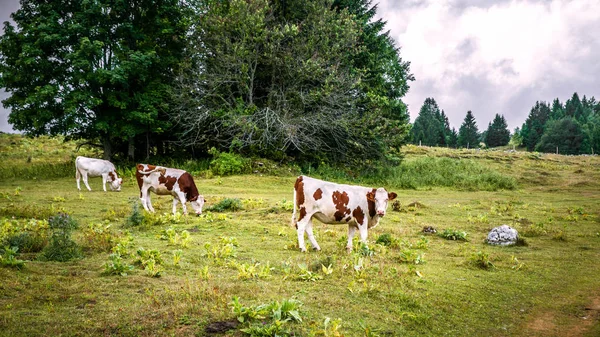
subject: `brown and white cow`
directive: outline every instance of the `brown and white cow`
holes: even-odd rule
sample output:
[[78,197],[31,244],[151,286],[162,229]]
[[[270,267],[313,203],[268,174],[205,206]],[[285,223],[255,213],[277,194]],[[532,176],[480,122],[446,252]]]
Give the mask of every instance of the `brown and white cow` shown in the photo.
[[[368,228],[372,228],[378,225],[379,221],[386,213],[388,201],[397,198],[397,193],[389,193],[383,188],[370,188],[359,186],[339,184],[316,179],[305,176],[299,176],[295,182],[294,191],[294,208],[292,216],[292,223],[297,229],[299,247],[304,253],[306,249],[304,235],[305,231],[314,249],[321,250],[313,235],[312,222],[313,217],[326,224],[348,224],[348,235],[347,250],[352,251],[352,241],[356,230],[358,229],[361,241],[366,243],[368,232]],[[296,211],[297,207],[300,215],[296,221]]]
[[115,166],[110,161],[99,159],[83,157],[84,156],[78,156],[75,161],[76,169],[76,181],[78,190],[81,190],[80,183],[80,179],[83,178],[83,181],[88,190],[92,191],[88,183],[88,177],[96,177],[101,176],[103,181],[103,188],[106,193],[106,183],[109,182],[112,191],[121,191],[122,178],[118,178]]
[[204,197],[200,195],[191,175],[187,172],[183,170],[145,164],[138,164],[136,167],[136,176],[140,191],[140,199],[145,210],[150,212],[154,212],[150,198],[150,191],[158,195],[173,195],[173,204],[172,208],[173,214],[176,214],[177,204],[181,202],[184,214],[187,214],[186,202],[189,201],[196,214],[200,216],[205,201]]

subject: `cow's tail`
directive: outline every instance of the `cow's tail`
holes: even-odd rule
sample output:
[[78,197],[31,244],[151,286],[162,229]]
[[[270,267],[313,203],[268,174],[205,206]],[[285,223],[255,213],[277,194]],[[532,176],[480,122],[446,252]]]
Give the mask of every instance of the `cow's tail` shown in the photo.
[[293,212],[292,214],[290,226],[293,227],[297,228],[296,212],[297,206],[297,192],[296,187],[294,187],[293,204]]
[[79,167],[78,162],[80,158],[80,156],[78,156],[75,160],[76,175],[76,179],[79,180],[81,178],[81,174],[79,170]]

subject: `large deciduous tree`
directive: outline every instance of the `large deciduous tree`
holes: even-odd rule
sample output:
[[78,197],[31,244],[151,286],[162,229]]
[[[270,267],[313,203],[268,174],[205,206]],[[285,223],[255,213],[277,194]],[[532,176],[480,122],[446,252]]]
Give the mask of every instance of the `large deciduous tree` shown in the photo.
[[464,120],[459,130],[457,144],[461,147],[471,148],[479,145],[479,137],[480,137],[477,125],[474,117],[471,111],[469,110],[466,115]]
[[554,121],[549,121],[546,126],[546,129],[535,149],[536,151],[553,153],[557,151],[561,154],[580,154],[581,147],[585,137],[584,132],[579,122],[574,117],[567,116],[567,117]]
[[110,158],[115,151],[128,152],[132,157],[136,137],[148,140],[170,128],[165,114],[172,80],[183,51],[186,23],[182,5],[179,0],[145,0],[125,1],[107,0],[85,1],[44,1],[22,0],[20,9],[11,15],[17,27],[7,22],[0,40],[0,86],[12,95],[2,103],[12,110],[8,120],[17,129],[32,135],[51,134],[63,134],[76,139],[96,140],[102,144],[105,158]]
[[[291,156],[308,160],[358,162],[382,157],[388,147],[401,145],[406,134],[407,117],[405,106],[400,100],[408,88],[407,81],[413,78],[408,73],[408,64],[400,61],[397,49],[387,50],[387,56],[383,56],[370,68],[371,61],[363,59],[360,55],[367,55],[370,48],[361,27],[364,23],[343,6],[333,6],[333,2],[305,1],[232,0],[219,2],[199,0],[197,4],[198,14],[192,35],[188,67],[180,77],[179,97],[180,107],[172,116],[183,126],[182,142],[205,148],[215,147],[223,151],[229,150],[275,158]],[[371,85],[366,85],[362,81],[370,81]]]

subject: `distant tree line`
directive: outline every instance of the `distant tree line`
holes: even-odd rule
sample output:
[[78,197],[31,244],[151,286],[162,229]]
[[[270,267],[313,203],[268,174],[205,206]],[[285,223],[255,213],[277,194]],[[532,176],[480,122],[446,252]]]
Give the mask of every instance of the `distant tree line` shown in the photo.
[[231,0],[45,1],[21,0],[21,8],[11,15],[16,25],[6,22],[0,40],[0,84],[10,95],[2,104],[12,110],[8,120],[14,128],[30,135],[59,134],[103,148],[105,158],[137,159],[152,156],[205,156],[211,149],[279,160],[292,159],[308,162],[335,162],[359,164],[387,158],[405,144],[410,126],[406,105],[402,101],[413,78],[407,61],[402,60],[399,49],[385,30],[385,21],[374,19],[377,8],[368,0]]
[[410,131],[410,142],[414,144],[432,146],[469,148],[480,147],[481,142],[490,147],[504,146],[508,144],[510,140],[510,132],[504,116],[496,114],[494,120],[489,123],[487,130],[481,133],[479,131],[473,113],[468,111],[458,131],[454,128],[450,129],[449,121],[444,111],[440,109],[436,102],[433,98],[427,98],[421,108],[417,117],[414,122]]
[[410,143],[431,146],[469,148],[478,147],[482,144],[488,147],[505,146],[509,144],[519,147],[523,146],[530,151],[547,152],[565,154],[590,154],[597,153],[600,148],[600,103],[593,97],[580,99],[577,92],[563,104],[557,97],[551,104],[541,101],[536,102],[521,128],[517,127],[511,136],[505,117],[497,113],[484,132],[479,132],[472,112],[468,111],[458,133],[454,128],[450,129],[447,116],[439,107],[433,98],[427,98],[413,124],[409,134]]
[[520,129],[515,132],[518,136],[518,141],[530,151],[549,152],[557,152],[563,154],[588,154],[597,153],[600,148],[600,103],[593,97],[587,99],[585,94],[581,100],[575,92],[563,105],[557,97],[552,103],[538,101],[531,109],[527,119]]

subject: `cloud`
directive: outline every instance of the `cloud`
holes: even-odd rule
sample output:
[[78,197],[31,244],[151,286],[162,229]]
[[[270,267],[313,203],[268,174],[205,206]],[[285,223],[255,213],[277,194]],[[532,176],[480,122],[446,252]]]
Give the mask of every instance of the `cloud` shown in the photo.
[[[0,3],[0,22],[2,25],[0,29],[0,34],[3,34],[4,21],[10,21],[14,24],[10,18],[10,14],[16,11],[20,6],[18,0],[2,0]],[[15,132],[12,127],[8,122],[8,117],[10,110],[4,108],[0,103],[0,131],[5,132]],[[0,101],[5,99],[9,97],[9,93],[7,93],[2,89],[0,87]]]
[[416,79],[405,99],[413,121],[426,97],[433,97],[448,116],[452,126],[459,128],[468,110],[472,111],[480,128],[485,128],[497,112],[505,116],[510,128],[521,126],[535,102],[539,100],[550,101],[557,97],[564,103],[574,93],[599,97],[600,81],[600,13],[597,9],[598,1],[483,1],[471,0],[455,1],[443,0],[404,1],[382,0],[378,6],[378,15],[388,23],[386,27],[401,49],[402,58],[411,62],[411,70]]

